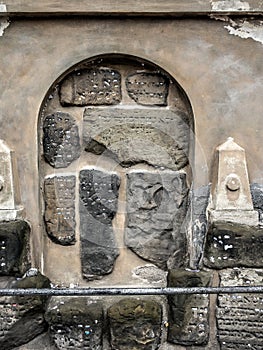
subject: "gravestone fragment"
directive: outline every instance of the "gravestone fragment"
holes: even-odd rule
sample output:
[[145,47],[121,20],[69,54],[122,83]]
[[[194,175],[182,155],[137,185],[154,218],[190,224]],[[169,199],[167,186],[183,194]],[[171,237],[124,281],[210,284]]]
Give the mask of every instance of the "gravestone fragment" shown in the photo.
[[127,216],[125,234],[125,242],[128,247],[139,256],[163,269],[184,266],[187,262],[187,245],[185,223],[184,222],[187,211],[188,190],[186,182],[186,174],[172,171],[152,172],[133,171],[127,174]]
[[113,350],[128,350],[132,349],[141,350],[154,350],[159,349],[161,333],[162,311],[161,305],[155,301],[134,299],[125,299],[111,306],[107,311],[110,330],[110,344]]
[[57,168],[64,168],[68,166],[75,160],[80,156],[80,144],[78,127],[74,119],[67,113],[60,112],[56,112],[49,115],[44,119],[43,126],[43,143],[44,155],[45,159],[52,167]]
[[84,113],[83,136],[85,150],[98,155],[102,154],[111,157],[123,166],[129,166],[143,162],[159,167],[166,167],[175,170],[181,169],[188,164],[189,136],[190,132],[189,127],[189,121],[187,117],[184,113],[177,110],[145,109],[126,109],[122,108],[100,109],[86,108]]
[[[220,344],[221,350],[245,350],[250,349],[261,350],[263,347],[263,335],[262,331],[263,323],[263,294],[219,294],[218,299],[217,314],[216,312],[218,332],[218,339]],[[247,269],[231,269],[220,272],[220,286],[224,287],[233,286],[263,286],[263,270]]]
[[45,214],[44,216],[47,234],[55,242],[62,245],[70,245],[75,243],[75,228],[76,224],[75,219],[75,187],[76,181],[75,176],[63,175],[59,176],[48,177],[45,179],[44,186]]
[[60,87],[60,101],[62,106],[75,106],[98,105],[111,105],[118,104],[121,100],[121,76],[118,71],[106,68],[95,68],[93,69],[82,69],[72,73],[63,80]]
[[129,95],[133,100],[139,104],[151,106],[152,105],[167,106],[167,99],[169,88],[169,79],[163,75],[159,73],[152,73],[144,72],[142,73],[138,73],[130,75],[126,78],[126,87]]
[[49,325],[49,332],[52,339],[57,348],[62,350],[67,349],[86,349],[103,350],[102,343],[103,319],[103,312],[102,305],[98,302],[88,302],[86,297],[52,297],[48,304],[47,309],[45,314],[45,318]]
[[113,269],[115,261],[119,254],[119,250],[117,247],[112,225],[112,221],[115,216],[117,210],[118,194],[120,183],[120,177],[116,174],[93,169],[85,169],[80,172],[79,180],[80,212],[80,231],[81,253],[82,274],[85,279],[93,279],[100,278],[107,274],[111,273]]
[[[168,329],[168,341],[172,343],[184,345],[203,345],[208,342],[209,334],[209,296],[204,294],[194,294],[192,295],[172,295],[168,297],[169,306],[168,321],[169,324]],[[169,270],[168,277],[168,287],[184,288],[189,287],[208,287],[211,282],[211,273],[202,271],[174,270]]]

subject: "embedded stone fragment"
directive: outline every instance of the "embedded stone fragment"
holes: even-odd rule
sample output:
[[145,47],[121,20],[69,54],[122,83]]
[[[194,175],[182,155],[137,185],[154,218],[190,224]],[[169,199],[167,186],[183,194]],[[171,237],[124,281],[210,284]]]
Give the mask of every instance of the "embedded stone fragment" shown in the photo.
[[94,154],[108,156],[114,159],[123,166],[129,166],[139,163],[147,163],[159,167],[165,167],[177,170],[182,168],[188,164],[189,139],[190,131],[188,118],[184,113],[177,110],[143,109],[123,109],[119,108],[109,109],[98,109],[86,108],[84,114],[83,135],[85,150]]
[[63,168],[68,166],[75,160],[80,156],[80,146],[79,133],[78,128],[74,119],[67,113],[55,112],[45,118],[43,125],[43,143],[44,155],[45,159],[49,164],[55,168]]
[[129,95],[133,100],[139,104],[144,105],[149,105],[167,106],[167,99],[169,88],[169,79],[162,74],[158,73],[149,73],[145,72],[143,73],[139,73],[133,74],[127,77],[126,82],[126,87]]
[[187,211],[187,206],[188,190],[186,182],[186,174],[177,172],[147,172],[135,171],[127,174],[127,226],[125,230],[125,242],[127,246],[139,256],[153,263],[159,267],[164,269],[182,266],[187,263],[187,250],[185,229],[183,225]]
[[161,305],[155,301],[147,300],[140,300],[130,298],[132,299],[125,299],[111,306],[108,310],[108,315],[110,330],[110,342],[112,349],[119,350],[128,350],[132,349],[141,350],[154,350],[159,348],[161,333],[162,311]]
[[218,221],[213,223],[208,229],[204,257],[204,264],[209,267],[219,269],[242,266],[249,267],[263,267],[263,228],[256,226],[255,227],[229,222],[222,222]]
[[112,221],[117,211],[118,193],[120,182],[120,177],[116,174],[93,169],[80,170],[79,182],[80,181],[79,193],[80,199],[80,231],[81,253],[82,274],[84,278],[91,279],[96,279],[112,272],[116,258],[119,254],[119,250],[117,247],[115,237],[112,226]]
[[[250,349],[261,350],[263,347],[263,335],[262,331],[263,323],[263,294],[219,294],[218,299],[217,315],[218,338],[220,344],[221,350],[227,350],[231,349],[236,350],[245,350]],[[220,286],[224,287],[233,286],[263,286],[263,270],[247,269],[233,269],[220,272]]]
[[121,76],[119,72],[115,70],[104,68],[99,69],[93,68],[95,69],[82,69],[72,73],[63,80],[60,87],[60,101],[62,106],[75,106],[98,105],[113,105],[118,104],[121,100]]
[[75,176],[55,176],[53,177],[49,177],[45,179],[44,186],[45,214],[44,216],[47,234],[56,243],[63,245],[70,245],[75,243],[75,228],[76,224],[75,219],[75,185],[76,181]]
[[103,350],[102,343],[103,319],[103,312],[102,305],[98,302],[88,302],[87,298],[79,297],[58,297],[52,297],[49,303],[45,314],[45,318],[49,325],[49,332],[52,339],[58,349],[86,349]]
[[30,232],[30,228],[26,221],[18,220],[16,221],[4,222],[0,222],[0,275],[14,275],[14,276],[23,274],[28,267],[28,259],[29,251],[28,245]]
[[[204,294],[194,294],[192,295],[172,295],[168,297],[169,305],[168,324],[169,322],[168,335],[168,341],[176,344],[187,345],[203,345],[208,342],[209,334],[209,296]],[[168,287],[207,287],[210,285],[211,277],[210,273],[202,271],[197,272],[184,270],[170,270],[168,274]]]

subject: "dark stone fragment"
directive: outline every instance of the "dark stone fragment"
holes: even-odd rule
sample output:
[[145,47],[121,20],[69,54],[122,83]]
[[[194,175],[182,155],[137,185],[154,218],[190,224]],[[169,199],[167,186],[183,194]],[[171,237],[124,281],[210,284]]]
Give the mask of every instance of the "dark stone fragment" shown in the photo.
[[167,106],[167,99],[169,88],[169,79],[163,75],[159,73],[149,73],[145,72],[143,73],[139,73],[133,74],[127,77],[126,82],[126,87],[129,95],[133,100],[139,104],[144,105],[152,105]]
[[185,221],[187,210],[187,204],[188,190],[186,182],[186,174],[177,172],[143,172],[139,171],[127,174],[127,226],[125,232],[125,242],[128,247],[141,257],[153,263],[163,269],[184,266],[187,264],[187,246]]
[[63,168],[68,166],[75,160],[80,156],[80,146],[79,133],[78,128],[75,121],[69,114],[60,112],[56,112],[46,117],[43,124],[43,143],[44,155],[45,159],[49,164],[55,168]]
[[[203,345],[208,342],[209,334],[209,299],[208,295],[194,294],[196,295],[174,295],[168,297],[169,307],[168,321],[169,325],[168,332],[168,341],[176,344],[187,345]],[[206,272],[198,272],[182,270],[170,270],[168,274],[168,287],[209,287],[211,280],[211,274]]]
[[44,184],[45,215],[44,216],[47,234],[56,243],[63,245],[70,245],[75,243],[75,228],[76,224],[75,219],[75,188],[76,180],[75,176],[53,176],[55,177],[46,178]]
[[178,110],[150,109],[123,109],[119,108],[103,109],[86,108],[84,113],[83,138],[85,150],[98,155],[103,153],[103,156],[111,157],[125,167],[140,163],[146,163],[158,167],[166,167],[174,170],[178,170],[188,165],[189,139],[190,135],[189,120],[186,114]]
[[259,213],[259,219],[260,223],[263,223],[263,185],[255,183],[250,186],[252,198],[254,209],[258,211]]
[[45,318],[49,325],[49,332],[52,339],[58,349],[83,349],[102,350],[103,313],[103,309],[101,304],[97,302],[89,303],[86,298],[82,297],[66,298],[68,297],[58,298],[53,297],[49,303],[45,314]]
[[105,69],[82,69],[72,73],[63,80],[60,87],[60,101],[63,106],[76,106],[99,105],[113,105],[118,104],[121,100],[121,76],[118,71],[104,68]]
[[55,350],[57,349],[54,344],[51,344],[51,340],[48,333],[47,332],[38,336],[26,344],[15,348],[15,350]]
[[161,305],[154,301],[149,300],[125,299],[113,305],[108,310],[108,315],[110,330],[110,342],[112,349],[119,350],[128,350],[132,349],[137,350],[154,350],[159,348],[161,333],[162,311]]
[[204,260],[204,264],[210,268],[221,269],[229,267],[236,267],[240,266],[249,267],[263,267],[263,228],[228,222],[215,222],[209,226],[208,230],[205,249]]
[[80,171],[80,186],[79,190],[80,196],[80,231],[81,253],[82,274],[84,278],[91,279],[99,278],[106,274],[111,273],[116,259],[119,254],[112,226],[112,220],[117,212],[118,192],[120,184],[120,179],[117,174],[109,173],[93,169]]
[[28,267],[28,254],[29,256],[28,245],[30,232],[30,228],[27,222],[20,220],[15,221],[5,222],[0,222],[0,275],[15,275],[21,276],[25,271]]

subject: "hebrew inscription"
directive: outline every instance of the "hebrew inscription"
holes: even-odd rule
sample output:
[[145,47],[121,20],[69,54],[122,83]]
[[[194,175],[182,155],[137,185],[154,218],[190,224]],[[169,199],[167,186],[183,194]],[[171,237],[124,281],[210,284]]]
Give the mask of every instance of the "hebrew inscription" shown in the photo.
[[112,226],[112,222],[117,210],[118,192],[120,184],[120,178],[115,174],[93,169],[82,170],[79,177],[80,185],[79,191],[80,199],[80,232],[82,273],[84,278],[89,279],[95,279],[110,273],[114,267],[114,263],[119,253],[116,243]]
[[63,80],[60,89],[60,101],[62,106],[75,106],[98,105],[111,105],[118,104],[121,100],[121,76],[118,71],[104,68],[106,69],[83,69],[71,74]]
[[167,99],[169,88],[169,80],[163,75],[159,73],[149,73],[143,72],[145,73],[139,73],[128,76],[126,80],[126,86],[129,96],[135,101],[139,104],[146,105],[152,105],[167,106]]
[[[263,323],[263,294],[220,294],[218,297],[217,318],[218,332],[218,338],[221,346],[221,350],[245,350],[249,349],[260,350],[263,348],[263,335],[262,331]],[[247,269],[236,269],[232,270],[227,270],[220,273],[220,286],[252,286],[263,285],[263,270]]]
[[98,109],[86,108],[84,114],[83,134],[85,150],[97,154],[102,154],[113,158],[124,166],[130,166],[138,163],[143,162],[160,167],[165,167],[177,170],[182,168],[187,165],[188,161],[189,137],[189,128],[186,116],[181,112],[169,110],[151,109]]
[[141,257],[155,264],[159,267],[163,269],[182,266],[186,262],[187,258],[186,237],[183,225],[187,210],[187,202],[188,190],[186,182],[186,174],[172,171],[160,172],[134,172],[127,174],[127,226],[125,232],[125,239],[126,245]]
[[56,168],[63,168],[68,166],[75,160],[80,156],[80,145],[78,128],[74,120],[68,113],[56,112],[46,117],[43,124],[43,140],[44,156],[46,161],[52,166]]
[[53,176],[45,179],[44,186],[45,214],[44,216],[47,234],[56,243],[63,245],[70,245],[75,243],[75,225],[76,227],[75,218],[75,185],[76,181],[75,176]]

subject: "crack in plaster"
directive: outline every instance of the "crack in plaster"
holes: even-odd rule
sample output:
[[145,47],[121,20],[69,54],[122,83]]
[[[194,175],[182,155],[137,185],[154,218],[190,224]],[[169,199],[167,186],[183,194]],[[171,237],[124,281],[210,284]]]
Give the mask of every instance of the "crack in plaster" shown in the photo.
[[2,18],[4,19],[0,19],[0,37],[4,35],[4,32],[6,28],[10,25],[10,22],[8,18]]
[[250,6],[248,2],[243,1],[239,0],[226,0],[212,1],[210,0],[211,5],[212,7],[212,11],[248,11],[250,10]]

